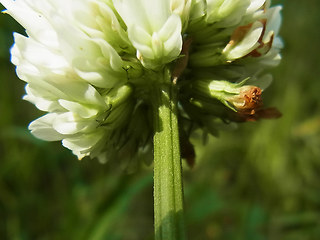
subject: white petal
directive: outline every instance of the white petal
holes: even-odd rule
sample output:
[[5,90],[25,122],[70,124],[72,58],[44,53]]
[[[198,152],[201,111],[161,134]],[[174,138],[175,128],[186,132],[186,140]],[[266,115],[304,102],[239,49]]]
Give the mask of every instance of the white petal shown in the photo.
[[256,21],[251,27],[247,34],[245,36],[240,42],[235,44],[235,46],[231,46],[230,50],[228,45],[222,52],[226,52],[226,55],[228,59],[232,60],[240,58],[246,55],[256,48],[259,44],[258,41],[261,36],[263,29],[263,25],[260,21]]
[[[182,15],[185,7],[186,6],[186,2],[185,0],[171,0],[170,2],[170,6],[172,13],[179,14],[177,15]],[[189,3],[187,4],[190,4],[190,1],[186,1]]]
[[70,101],[61,99],[58,101],[61,106],[67,110],[77,114],[78,115],[83,118],[89,118],[93,117],[97,115],[99,111],[95,108],[92,106],[86,106],[77,102]]
[[218,26],[223,28],[235,25],[239,23],[241,19],[246,13],[246,11],[249,6],[251,1],[249,0],[206,0],[207,2],[207,21],[210,23],[218,23],[217,27]]
[[54,100],[50,100],[45,98],[39,97],[34,94],[32,89],[29,84],[27,84],[25,89],[27,94],[22,98],[36,105],[36,107],[40,110],[50,112],[59,111],[63,110],[58,102]]
[[114,86],[119,78],[126,78],[126,73],[123,69],[123,64],[121,58],[113,48],[105,41],[101,39],[93,39],[88,36],[70,23],[66,23],[61,17],[53,17],[52,21],[59,38],[61,52],[81,78],[98,87],[109,88]]
[[270,32],[268,31],[272,31],[276,34],[274,35],[277,36],[279,32],[282,20],[280,12],[282,9],[282,7],[281,6],[278,6],[268,9],[267,14],[267,20],[266,33]]
[[97,129],[97,130],[90,133],[82,134],[64,139],[62,142],[63,146],[70,149],[75,153],[77,153],[77,155],[84,154],[85,154],[89,152],[102,140],[105,135],[105,131],[102,129]]
[[57,36],[55,32],[50,24],[44,16],[30,5],[30,2],[25,1],[1,0],[1,2],[6,8],[8,13],[26,29],[29,36],[35,39],[43,44],[43,45],[57,49],[59,45],[57,40]]
[[129,29],[128,30],[129,37],[133,45],[140,53],[142,55],[147,58],[152,59],[154,58],[154,53],[153,53],[151,45],[152,41],[152,37],[142,28],[138,26],[134,25]]
[[[46,47],[32,39],[33,38],[28,38],[20,34],[16,33],[14,34],[15,46],[15,51],[19,51],[19,58],[22,58],[31,63],[37,66],[54,69],[61,69],[69,67],[69,66],[64,57],[60,54],[56,52],[50,51],[50,48]],[[17,55],[17,53],[14,54]]]
[[205,12],[206,6],[206,2],[202,0],[193,0],[190,12],[190,20],[197,19],[201,18],[202,17],[207,13]]
[[153,32],[158,31],[166,21],[171,14],[170,4],[169,0],[138,0],[134,1],[130,0],[113,0],[115,7],[122,18],[128,27],[129,29],[133,25],[137,25],[145,29],[151,36]]
[[251,14],[256,11],[262,7],[266,0],[251,0],[251,2],[248,8],[247,9],[246,15],[247,14]]
[[81,132],[86,131],[89,129],[95,128],[98,124],[93,118],[93,120],[89,119],[84,119],[77,115],[71,112],[65,112],[67,113],[58,114],[53,122],[53,128],[58,132],[62,134],[75,134]]
[[44,116],[37,119],[30,123],[29,128],[29,129],[34,136],[40,139],[47,141],[56,141],[61,140],[63,139],[63,135],[54,130],[52,126],[52,123],[56,117],[56,113],[45,114]]
[[[177,57],[180,53],[182,48],[182,40],[181,31],[182,29],[180,17],[176,15],[171,15],[165,24],[159,32],[159,36],[162,41],[164,42],[165,52],[165,56],[169,58],[173,58]],[[170,53],[170,55],[167,54]]]
[[181,16],[171,13],[179,10],[173,6],[171,0],[139,0],[135,1],[129,0],[113,0],[114,4],[120,15],[128,27],[128,32],[129,38],[133,45],[137,50],[139,58],[144,66],[148,68],[156,68],[173,60],[179,56],[182,45],[182,38],[181,34],[182,30]]

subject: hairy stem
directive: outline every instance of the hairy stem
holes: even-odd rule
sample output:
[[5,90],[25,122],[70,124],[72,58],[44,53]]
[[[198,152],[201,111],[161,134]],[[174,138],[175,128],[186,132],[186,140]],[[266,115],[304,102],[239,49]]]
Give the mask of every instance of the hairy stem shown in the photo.
[[[183,199],[182,173],[180,152],[179,139],[179,134],[177,114],[177,100],[174,86],[170,80],[164,79],[163,83],[155,87],[153,96],[154,114],[154,201],[155,233],[155,240],[182,240],[186,239],[184,226]],[[165,76],[164,78],[170,78]]]

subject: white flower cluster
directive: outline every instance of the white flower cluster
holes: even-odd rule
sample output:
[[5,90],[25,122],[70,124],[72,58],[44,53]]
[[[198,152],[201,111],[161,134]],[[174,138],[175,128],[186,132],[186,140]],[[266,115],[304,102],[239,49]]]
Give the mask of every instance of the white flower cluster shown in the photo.
[[[204,102],[198,99],[209,99],[208,101],[220,101],[234,112],[246,106],[246,102],[241,98],[249,98],[248,102],[258,99],[242,93],[238,88],[244,88],[252,94],[243,80],[253,83],[264,67],[277,65],[280,59],[279,51],[282,45],[278,35],[281,20],[280,13],[281,7],[270,7],[270,1],[265,0],[63,0],[0,0],[6,11],[26,29],[27,36],[15,33],[14,37],[15,43],[11,50],[12,61],[16,66],[17,76],[27,83],[25,99],[36,105],[37,108],[48,113],[29,124],[29,128],[36,137],[49,141],[62,140],[62,144],[71,150],[80,159],[87,156],[105,161],[111,158],[124,157],[132,158],[137,153],[149,153],[152,133],[152,121],[150,117],[149,91],[153,84],[157,84],[157,77],[165,68],[180,73],[176,75],[180,99],[180,114],[203,126],[207,122],[199,119],[199,110],[211,113],[210,118],[229,118],[225,114],[229,109],[221,111],[221,106],[213,102],[216,110],[212,110],[212,104],[206,109]],[[250,103],[250,114],[254,116],[256,105]],[[219,87],[224,83],[231,87]],[[238,89],[227,92],[230,88]]]

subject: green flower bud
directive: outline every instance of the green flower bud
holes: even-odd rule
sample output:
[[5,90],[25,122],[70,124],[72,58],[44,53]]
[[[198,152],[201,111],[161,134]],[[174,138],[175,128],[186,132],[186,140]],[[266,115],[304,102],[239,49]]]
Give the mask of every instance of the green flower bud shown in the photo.
[[226,106],[234,111],[250,111],[260,107],[262,102],[261,101],[261,95],[262,91],[259,87],[251,85],[244,85],[248,78],[239,83],[233,83],[228,81],[220,80],[198,80],[193,86],[207,98],[213,98],[218,100]]

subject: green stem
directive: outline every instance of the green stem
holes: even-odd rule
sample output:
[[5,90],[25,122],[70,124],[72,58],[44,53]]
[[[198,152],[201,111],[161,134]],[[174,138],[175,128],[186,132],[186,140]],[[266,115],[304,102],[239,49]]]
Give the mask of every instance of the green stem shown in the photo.
[[186,239],[184,226],[183,199],[182,172],[179,141],[179,134],[177,114],[177,101],[175,89],[168,76],[167,76],[163,83],[154,88],[153,102],[154,106],[154,165],[154,200],[155,234],[155,240],[182,240]]

